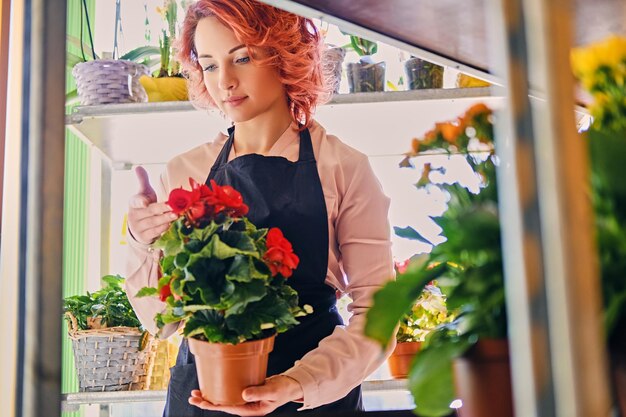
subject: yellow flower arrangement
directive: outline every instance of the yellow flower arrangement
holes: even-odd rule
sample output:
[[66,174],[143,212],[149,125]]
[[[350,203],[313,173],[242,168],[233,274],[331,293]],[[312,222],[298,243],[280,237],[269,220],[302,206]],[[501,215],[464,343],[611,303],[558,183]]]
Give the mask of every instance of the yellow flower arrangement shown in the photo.
[[618,132],[626,128],[626,37],[612,36],[605,40],[588,46],[573,49],[571,53],[571,63],[574,74],[580,81],[583,87],[591,94],[594,101],[589,107],[590,112],[599,128],[611,131]]

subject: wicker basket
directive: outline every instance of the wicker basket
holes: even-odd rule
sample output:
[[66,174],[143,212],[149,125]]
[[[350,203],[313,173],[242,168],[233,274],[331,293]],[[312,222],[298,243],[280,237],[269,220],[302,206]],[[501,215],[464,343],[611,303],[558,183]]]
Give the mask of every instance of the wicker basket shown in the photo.
[[178,352],[178,346],[169,340],[155,340],[151,346],[151,355],[153,358],[150,363],[147,376],[147,384],[146,389],[151,390],[162,390],[167,389],[170,377],[170,368],[174,366],[176,361],[176,357]]
[[93,105],[119,103],[147,102],[147,95],[139,80],[142,75],[149,75],[149,69],[144,65],[125,60],[103,60],[99,59],[77,64],[73,68],[72,73],[76,81],[78,94],[82,105]]
[[69,335],[72,342],[80,392],[142,390],[146,388],[147,376],[147,371],[154,356],[152,352],[152,338],[147,332],[143,332],[136,328],[124,327],[116,327],[88,330],[78,330],[76,319],[69,313],[70,318]]

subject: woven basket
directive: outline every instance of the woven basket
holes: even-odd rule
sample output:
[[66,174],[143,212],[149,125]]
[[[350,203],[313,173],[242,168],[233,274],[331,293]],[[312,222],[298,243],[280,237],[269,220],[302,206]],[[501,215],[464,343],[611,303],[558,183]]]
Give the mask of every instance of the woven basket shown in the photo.
[[76,64],[71,72],[76,80],[78,95],[82,105],[93,105],[119,103],[147,102],[147,94],[138,79],[143,75],[149,75],[149,69],[144,65],[125,60],[104,60],[100,59]]
[[325,50],[323,52],[322,59],[322,63],[324,67],[324,73],[332,77],[329,81],[332,86],[333,93],[338,93],[340,85],[342,72],[342,67],[346,52],[343,48],[327,45]]
[[155,340],[151,346],[151,354],[154,359],[150,363],[147,376],[147,384],[146,389],[151,390],[162,390],[167,389],[170,377],[170,368],[174,366],[176,361],[176,357],[178,353],[178,346],[169,340]]
[[68,313],[70,318],[69,331],[69,336],[72,341],[76,369],[78,376],[80,392],[142,390],[146,388],[147,376],[147,371],[153,358],[151,345],[153,341],[147,332],[143,332],[136,328],[126,327],[116,327],[88,330],[78,330],[76,319]]

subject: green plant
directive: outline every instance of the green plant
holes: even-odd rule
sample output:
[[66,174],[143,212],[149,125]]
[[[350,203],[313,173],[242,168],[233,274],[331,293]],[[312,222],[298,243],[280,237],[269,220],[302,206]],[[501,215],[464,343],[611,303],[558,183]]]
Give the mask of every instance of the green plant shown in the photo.
[[449,322],[451,318],[448,314],[447,310],[445,297],[438,286],[435,280],[424,287],[422,293],[410,309],[409,313],[405,314],[400,321],[396,339],[399,342],[423,342],[429,334],[442,324]]
[[377,42],[368,40],[364,38],[341,31],[342,34],[349,36],[350,43],[343,46],[342,48],[347,49],[351,49],[355,51],[360,57],[366,56],[370,56],[376,53],[378,49],[378,45]]
[[236,343],[260,339],[282,332],[298,324],[296,317],[305,315],[311,311],[310,306],[299,307],[297,293],[286,283],[299,261],[279,229],[257,229],[245,216],[248,210],[239,193],[230,186],[218,186],[213,180],[210,186],[196,183],[190,178],[191,192],[181,188],[172,190],[168,202],[173,212],[180,216],[153,245],[164,252],[160,264],[163,275],[156,288],[144,287],[136,296],[156,296],[166,303],[164,312],[156,314],[155,321],[160,330],[165,324],[184,322],[183,336],[218,343]]
[[[415,139],[401,166],[413,166],[412,160],[421,157],[426,150],[461,154],[482,180],[480,192],[475,194],[457,183],[433,184],[430,175],[433,169],[426,163],[417,187],[440,187],[449,193],[448,208],[442,216],[433,220],[441,227],[445,242],[433,248],[426,261],[410,262],[406,271],[375,294],[374,304],[367,314],[366,334],[384,345],[393,334],[394,329],[405,313],[411,309],[429,283],[436,279],[446,297],[447,307],[453,316],[452,320],[441,325],[428,335],[422,348],[413,363],[409,378],[409,387],[422,416],[442,416],[450,413],[449,405],[454,398],[452,379],[452,360],[465,352],[481,338],[506,338],[507,328],[495,171],[495,157],[493,153],[493,130],[491,110],[479,103],[454,122],[439,123],[420,140]],[[401,236],[428,242],[415,230],[409,227],[395,230]],[[474,153],[473,149],[482,144],[481,152]]]
[[572,50],[572,65],[574,73],[591,95],[593,100],[589,107],[594,120],[589,129],[584,135],[587,140],[591,164],[591,194],[595,217],[596,237],[599,255],[605,317],[605,327],[609,348],[615,352],[626,351],[626,267],[626,235],[623,230],[626,223],[626,184],[623,180],[626,176],[626,95],[626,38],[616,36],[612,36],[602,41],[585,47]]
[[156,9],[167,24],[167,28],[162,30],[159,39],[160,61],[160,67],[157,77],[176,76],[180,76],[180,64],[173,58],[173,42],[176,37],[177,27],[176,28],[177,18],[177,13],[178,5],[176,0],[164,0],[163,6]]
[[[63,304],[64,312],[70,313],[76,318],[78,326],[78,330],[89,330],[94,324],[99,327],[116,327],[120,326],[129,327],[141,327],[140,323],[132,307],[122,286],[124,279],[118,275],[108,275],[101,278],[106,285],[98,291],[91,293],[87,292],[86,295],[77,295],[66,297]],[[69,317],[66,317],[69,322]]]

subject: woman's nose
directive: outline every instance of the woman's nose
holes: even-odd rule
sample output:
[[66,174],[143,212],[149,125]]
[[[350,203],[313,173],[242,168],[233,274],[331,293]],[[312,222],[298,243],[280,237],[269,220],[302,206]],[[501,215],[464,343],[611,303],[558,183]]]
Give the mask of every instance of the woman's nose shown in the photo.
[[229,90],[235,88],[237,83],[236,77],[231,69],[223,67],[220,72],[219,80],[218,85],[220,89],[225,90]]

